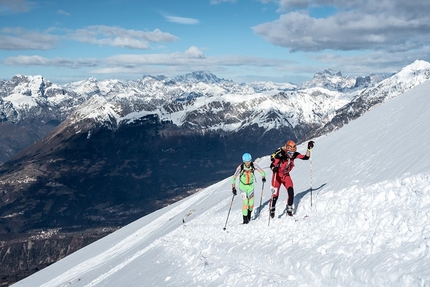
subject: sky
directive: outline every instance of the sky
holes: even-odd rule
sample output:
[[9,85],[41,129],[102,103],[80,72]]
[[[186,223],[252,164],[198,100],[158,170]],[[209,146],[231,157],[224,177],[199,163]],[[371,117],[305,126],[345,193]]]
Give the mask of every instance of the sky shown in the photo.
[[0,0],[0,79],[7,80],[18,74],[29,75],[41,75],[49,80],[60,84],[94,77],[98,79],[140,79],[144,75],[163,75],[171,77],[197,71],[208,71],[220,77],[240,82],[262,81],[287,82],[298,84],[311,79],[315,73],[328,69],[340,70],[344,75],[363,76],[372,73],[390,75],[416,60],[430,61],[430,1],[417,0],[350,1],[346,0],[202,0],[167,1],[163,0],[93,0],[89,1],[15,0]]
[[[275,217],[269,221],[268,210],[270,187],[268,183],[263,185],[258,175],[255,190],[256,203],[251,222],[246,225],[242,224],[240,197],[231,194],[231,176],[173,204],[148,215],[91,244],[42,270],[16,283],[13,287],[118,286],[249,286],[274,287],[295,286],[302,287],[331,286],[430,286],[430,185],[430,154],[426,149],[430,136],[430,103],[428,95],[430,80],[374,108],[335,132],[313,139],[315,144],[309,161],[296,160],[291,174],[295,187],[294,217],[285,216],[286,190],[281,190]],[[271,176],[269,151],[267,156],[253,159]],[[298,152],[306,152],[306,144],[298,145]]]

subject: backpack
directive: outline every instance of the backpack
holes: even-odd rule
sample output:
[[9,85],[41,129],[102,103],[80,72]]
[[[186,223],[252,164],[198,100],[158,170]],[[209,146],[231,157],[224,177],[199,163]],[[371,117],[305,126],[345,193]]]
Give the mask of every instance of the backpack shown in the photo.
[[[280,147],[273,153],[272,153],[270,158],[271,160],[270,169],[272,169],[273,171],[274,166],[274,162],[277,157],[279,158],[281,153],[282,153],[282,147]],[[279,164],[278,165],[279,167]]]
[[283,153],[282,147],[279,147],[271,156],[271,160],[270,169],[273,170],[274,166],[275,168],[274,162],[276,158],[280,159],[280,160],[277,165],[277,168],[286,158],[288,161],[296,159],[297,155],[299,154],[298,152],[294,152],[294,154],[292,158],[291,159],[287,156],[285,152]]
[[[242,176],[245,172],[244,167],[245,163],[242,163],[241,166],[241,171],[239,176],[239,180],[240,180],[242,184],[249,185],[253,184],[251,183],[253,182],[248,183],[244,183],[242,180]],[[254,180],[255,180],[254,174],[255,168],[253,162],[251,162],[250,167],[249,173],[250,172],[252,172]]]

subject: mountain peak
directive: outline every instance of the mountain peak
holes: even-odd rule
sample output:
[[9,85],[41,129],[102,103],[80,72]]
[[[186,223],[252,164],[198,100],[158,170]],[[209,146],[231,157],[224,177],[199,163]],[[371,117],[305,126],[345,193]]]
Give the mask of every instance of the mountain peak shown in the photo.
[[415,61],[409,65],[401,69],[398,73],[394,75],[394,79],[396,79],[399,81],[420,81],[420,82],[424,81],[428,79],[430,75],[430,63],[422,60],[417,60]]
[[314,77],[322,76],[323,77],[334,77],[332,76],[342,77],[342,74],[340,70],[328,69],[326,69],[322,72],[317,72]]
[[402,68],[400,72],[409,73],[413,71],[417,71],[430,70],[430,63],[426,61],[422,60],[417,60],[415,61],[409,65]]
[[300,86],[303,88],[313,88],[317,87],[344,92],[348,90],[356,90],[366,88],[370,86],[383,80],[386,76],[378,76],[374,74],[371,74],[367,76],[343,76],[341,71],[332,69],[326,69],[321,72],[317,72],[314,76],[312,80],[305,82]]
[[209,83],[219,83],[223,81],[227,81],[228,80],[218,78],[217,76],[207,71],[193,71],[195,72],[188,73],[184,75],[175,77],[174,80],[176,81],[183,82],[196,83],[200,82]]
[[153,79],[158,81],[162,81],[167,79],[167,77],[163,75],[143,75],[142,80],[149,79]]

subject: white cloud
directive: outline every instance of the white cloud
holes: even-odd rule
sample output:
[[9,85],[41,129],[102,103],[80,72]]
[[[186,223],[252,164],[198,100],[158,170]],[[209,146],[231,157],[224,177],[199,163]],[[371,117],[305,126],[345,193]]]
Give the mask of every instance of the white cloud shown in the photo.
[[295,8],[304,8],[308,7],[310,1],[306,0],[280,0],[279,3],[280,9],[283,10],[289,11]]
[[214,57],[206,57],[202,51],[194,46],[192,46],[184,52],[176,52],[168,54],[125,54],[108,57],[103,61],[109,65],[114,66],[121,66],[133,68],[138,66],[149,65],[158,65],[175,66],[182,65],[191,67],[198,66],[216,66],[220,65],[231,66],[256,66],[260,67],[269,66],[281,66],[290,62],[285,60],[261,58],[257,57],[231,55]]
[[57,14],[63,15],[70,16],[70,13],[67,12],[61,9],[60,8],[57,12]]
[[[260,24],[252,28],[255,33],[263,36],[266,40],[275,45],[287,48],[291,51],[318,51],[331,49],[336,50],[384,50],[393,52],[405,50],[405,44],[409,49],[418,48],[430,44],[430,16],[428,12],[430,8],[430,2],[424,2],[415,0],[406,2],[398,0],[391,1],[345,1],[335,0],[331,1],[321,0],[317,1],[303,0],[283,0],[279,2],[280,11],[291,11],[281,15],[277,20]],[[334,8],[335,14],[325,18],[321,18],[313,15],[318,13],[318,9],[323,9],[329,6]],[[305,8],[313,10],[293,10]]]
[[0,50],[46,50],[51,49],[55,47],[59,39],[57,36],[53,35],[43,32],[38,32],[30,31],[20,28],[2,28],[0,31]]
[[215,5],[228,2],[233,3],[237,1],[235,0],[210,0],[210,4],[213,5]]
[[172,73],[183,73],[192,70],[216,70],[225,69],[225,67],[254,67],[259,69],[263,67],[276,67],[280,68],[292,63],[291,61],[276,59],[232,55],[212,57],[206,57],[198,47],[192,46],[183,52],[175,52],[167,54],[123,54],[112,56],[102,59],[98,59],[90,58],[86,59],[54,58],[52,59],[35,55],[30,56],[24,55],[6,58],[4,62],[6,66],[34,66],[57,67],[72,68],[99,67],[91,73],[98,74],[121,74],[126,73],[130,74],[157,73],[167,74]]
[[129,30],[118,27],[101,25],[90,26],[83,29],[79,29],[67,35],[72,39],[81,42],[86,43],[128,48],[135,49],[149,49],[151,42],[155,43],[162,42],[172,42],[177,40],[177,37],[169,33],[163,32],[158,29],[151,31]]
[[185,55],[187,55],[193,58],[195,58],[204,59],[205,57],[202,51],[196,47],[195,46],[191,46],[190,48],[185,51]]
[[180,17],[176,16],[164,16],[167,20],[167,21],[175,23],[184,24],[197,24],[201,22],[197,19],[191,18]]
[[206,59],[202,51],[201,51],[196,47],[192,46],[186,52],[176,52],[168,54],[125,54],[117,55],[106,58],[103,62],[110,66],[119,67],[123,67],[126,69],[134,70],[135,67],[151,65],[173,66],[184,65],[190,66],[203,64],[207,65],[210,60]]
[[0,14],[6,13],[17,12],[21,13],[30,11],[30,6],[31,6],[30,2],[23,0],[0,0]]
[[413,50],[389,53],[382,51],[377,51],[355,55],[344,55],[334,52],[330,53],[320,54],[313,56],[318,62],[323,63],[336,70],[349,71],[355,74],[360,75],[371,73],[380,73],[389,74],[397,71],[399,67],[403,66],[407,63],[411,63],[418,59],[430,59],[430,45],[417,50]]
[[5,59],[5,65],[10,66],[34,66],[57,67],[77,68],[86,67],[93,67],[98,65],[99,61],[93,58],[83,59],[77,59],[57,58],[51,59],[43,57],[36,55],[31,56],[19,55],[21,56],[11,57]]

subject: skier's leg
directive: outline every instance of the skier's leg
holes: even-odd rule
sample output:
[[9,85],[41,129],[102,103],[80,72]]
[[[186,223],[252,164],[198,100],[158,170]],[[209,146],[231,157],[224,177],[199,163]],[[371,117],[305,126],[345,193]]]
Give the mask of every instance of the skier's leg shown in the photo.
[[254,207],[254,192],[253,187],[254,186],[250,187],[250,190],[248,194],[248,221],[252,220],[251,219],[251,215]]
[[287,212],[288,215],[292,216],[293,211],[294,197],[294,192],[293,183],[290,176],[287,176],[284,180],[284,182],[283,183],[287,191],[287,204],[286,208]]
[[288,187],[287,191],[288,195],[288,198],[287,205],[292,206],[294,203],[294,191],[293,187]]
[[280,178],[276,175],[278,174],[273,174],[272,178],[271,187],[272,196],[271,201],[270,212],[270,216],[273,218],[275,215],[276,203],[278,199],[281,183]]
[[249,222],[248,218],[249,200],[246,191],[241,189],[241,195],[243,204],[242,209],[243,220],[243,224],[247,224]]

